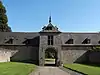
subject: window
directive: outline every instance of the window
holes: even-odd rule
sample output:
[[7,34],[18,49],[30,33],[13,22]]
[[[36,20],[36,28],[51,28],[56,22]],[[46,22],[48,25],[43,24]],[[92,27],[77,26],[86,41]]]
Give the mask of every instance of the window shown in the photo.
[[86,38],[82,43],[83,44],[90,44],[90,39]]
[[10,44],[13,44],[13,39],[9,39],[9,40],[4,43]]
[[47,27],[46,30],[52,30],[52,27]]
[[100,41],[98,41],[98,44],[100,44]]
[[48,45],[53,45],[53,36],[51,35],[52,36],[48,36]]
[[69,40],[64,43],[66,44],[73,44],[73,39],[69,39]]

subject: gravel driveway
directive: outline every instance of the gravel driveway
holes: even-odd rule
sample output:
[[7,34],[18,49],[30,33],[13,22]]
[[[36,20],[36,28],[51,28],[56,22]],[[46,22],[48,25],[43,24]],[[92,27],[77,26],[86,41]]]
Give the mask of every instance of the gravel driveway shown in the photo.
[[31,75],[71,75],[66,72],[62,70],[57,67],[39,67],[37,71],[30,74]]

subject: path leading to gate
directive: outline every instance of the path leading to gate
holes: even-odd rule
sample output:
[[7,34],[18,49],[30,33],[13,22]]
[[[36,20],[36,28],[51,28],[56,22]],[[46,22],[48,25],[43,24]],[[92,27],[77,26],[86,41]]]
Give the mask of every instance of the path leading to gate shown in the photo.
[[31,75],[71,75],[66,72],[62,70],[57,67],[39,67],[37,71],[30,74]]

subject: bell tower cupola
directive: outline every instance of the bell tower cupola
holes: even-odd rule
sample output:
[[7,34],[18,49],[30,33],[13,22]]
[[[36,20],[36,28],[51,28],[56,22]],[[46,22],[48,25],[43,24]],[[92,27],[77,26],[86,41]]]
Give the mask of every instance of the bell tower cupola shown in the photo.
[[57,27],[58,26],[54,26],[51,22],[52,22],[52,19],[50,15],[49,18],[48,22],[49,20],[49,22],[46,27],[45,25],[42,29],[43,30],[39,32],[60,32]]

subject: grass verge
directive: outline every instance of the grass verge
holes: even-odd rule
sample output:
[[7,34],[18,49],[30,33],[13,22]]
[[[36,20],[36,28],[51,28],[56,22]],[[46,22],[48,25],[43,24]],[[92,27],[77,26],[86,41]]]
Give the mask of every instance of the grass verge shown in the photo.
[[5,63],[0,63],[0,75],[27,75],[33,71],[34,69],[35,71],[36,66],[32,64],[23,63],[11,62],[7,62]]
[[93,66],[80,64],[65,64],[64,67],[67,68],[71,69],[75,71],[77,71],[83,73],[87,75],[100,75],[100,66],[96,67],[98,66]]

